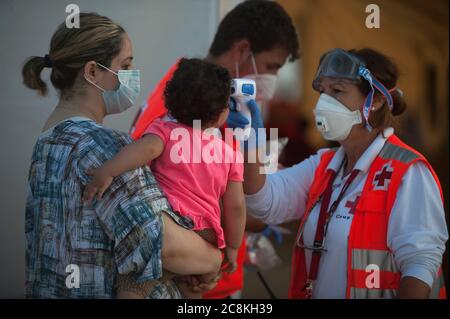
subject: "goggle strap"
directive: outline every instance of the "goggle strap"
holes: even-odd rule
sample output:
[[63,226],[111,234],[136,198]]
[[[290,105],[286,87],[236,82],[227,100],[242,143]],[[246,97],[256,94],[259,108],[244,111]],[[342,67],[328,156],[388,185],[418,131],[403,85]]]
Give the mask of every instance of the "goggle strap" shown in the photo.
[[370,112],[373,102],[374,89],[373,86],[371,86],[372,88],[368,95],[367,96],[363,105],[363,115],[365,119],[366,123],[366,126],[370,132],[372,128],[369,123],[369,118]]
[[389,91],[390,90],[387,90],[385,86],[374,77],[373,78],[373,84],[377,90],[381,92],[387,99],[388,105],[390,110],[392,110],[393,106],[393,99]]
[[[373,91],[374,87],[387,98],[388,105],[390,110],[392,110],[393,106],[393,99],[391,95],[389,90],[387,90],[385,86],[375,77],[374,77],[366,67],[362,66],[361,65],[358,71],[359,75],[361,76],[368,81],[371,86]],[[372,99],[371,103],[373,102],[373,96]]]

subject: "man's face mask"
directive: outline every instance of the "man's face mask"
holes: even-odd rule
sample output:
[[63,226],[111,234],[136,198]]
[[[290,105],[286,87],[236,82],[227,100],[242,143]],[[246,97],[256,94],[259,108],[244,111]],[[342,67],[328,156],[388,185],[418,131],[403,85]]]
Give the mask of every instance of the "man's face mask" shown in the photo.
[[140,92],[140,70],[119,70],[117,73],[99,63],[96,64],[114,74],[118,77],[119,83],[119,87],[115,90],[105,90],[85,77],[86,80],[101,90],[105,106],[106,112],[108,115],[122,112],[133,106]]
[[326,140],[337,141],[342,141],[347,138],[353,126],[354,125],[362,123],[361,113],[359,110],[353,111],[350,110],[344,105],[334,98],[324,93],[322,93],[319,98],[314,111],[316,126],[319,131]]
[[[267,74],[260,74],[258,73],[253,53],[251,56],[252,65],[255,73],[242,77],[254,80],[256,84],[256,92],[257,90],[256,100],[264,102],[269,100],[273,98],[276,89],[277,83],[277,76],[273,74],[265,73]],[[239,66],[236,62],[236,77],[239,78]]]

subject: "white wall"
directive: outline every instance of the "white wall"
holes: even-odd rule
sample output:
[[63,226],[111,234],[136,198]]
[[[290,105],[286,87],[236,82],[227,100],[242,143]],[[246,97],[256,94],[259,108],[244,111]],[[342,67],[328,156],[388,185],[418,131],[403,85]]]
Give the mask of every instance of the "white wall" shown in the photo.
[[[42,56],[47,53],[51,37],[56,28],[66,17],[65,8],[67,4],[74,3],[79,5],[81,11],[92,11],[109,17],[123,25],[132,39],[135,59],[135,67],[141,69],[142,79],[142,93],[138,105],[145,98],[165,72],[174,62],[176,58],[183,55],[200,57],[205,56],[217,26],[219,14],[219,0],[133,0],[129,1],[109,0],[79,0],[75,1],[47,0],[32,1],[24,0],[0,0],[0,7],[0,138],[0,174],[1,178],[0,195],[0,298],[22,297],[24,288],[24,212],[27,175],[33,144],[45,121],[57,102],[56,92],[52,89],[48,97],[42,98],[22,85],[21,68],[26,58],[32,55]],[[124,131],[128,130],[137,108],[133,108],[124,113],[107,118],[105,125]],[[48,79],[49,73],[48,68],[44,73],[44,78]]]

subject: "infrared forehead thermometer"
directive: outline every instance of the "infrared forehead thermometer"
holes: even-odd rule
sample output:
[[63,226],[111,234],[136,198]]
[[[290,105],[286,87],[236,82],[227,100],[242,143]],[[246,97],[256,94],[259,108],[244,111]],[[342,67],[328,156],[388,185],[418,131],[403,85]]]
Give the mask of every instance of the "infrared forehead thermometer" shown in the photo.
[[251,114],[250,110],[247,105],[248,101],[256,98],[256,84],[254,80],[242,78],[236,78],[232,79],[231,86],[231,94],[230,103],[231,107],[242,114],[249,122],[245,127],[242,132],[238,131],[235,132],[236,139],[242,141],[248,139],[250,135],[251,131]]
[[241,98],[239,97],[245,98],[248,100],[257,98],[256,97],[256,84],[254,80],[242,78],[236,78],[231,80],[231,96],[235,98]]

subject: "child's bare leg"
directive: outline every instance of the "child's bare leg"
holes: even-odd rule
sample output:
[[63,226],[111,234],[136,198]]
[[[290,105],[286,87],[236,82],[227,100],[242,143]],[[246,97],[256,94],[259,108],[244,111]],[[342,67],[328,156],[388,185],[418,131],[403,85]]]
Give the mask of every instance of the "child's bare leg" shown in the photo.
[[[198,284],[202,283],[199,279],[202,278],[207,280],[214,277],[215,274],[210,275],[189,276],[185,276],[191,278],[191,281],[194,280],[197,282],[195,283],[191,282],[191,285],[190,285],[183,279],[179,277],[175,280],[177,286],[185,299],[202,299],[204,295],[200,292],[196,292],[191,289],[190,286]],[[208,242],[213,245],[217,245],[217,239],[215,233],[213,229],[204,229],[202,230],[196,231],[202,238]],[[197,277],[198,279],[192,279]]]

